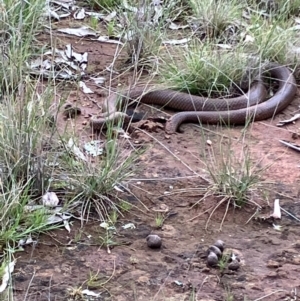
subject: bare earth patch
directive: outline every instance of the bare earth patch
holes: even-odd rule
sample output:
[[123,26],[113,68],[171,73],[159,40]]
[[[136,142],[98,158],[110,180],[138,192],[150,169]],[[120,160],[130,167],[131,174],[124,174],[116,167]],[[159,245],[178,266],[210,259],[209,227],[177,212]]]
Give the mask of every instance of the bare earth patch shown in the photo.
[[[49,235],[40,237],[37,246],[27,246],[18,259],[14,274],[15,300],[75,300],[70,293],[77,287],[87,288],[87,281],[91,275],[97,275],[97,285],[89,285],[90,289],[101,293],[100,297],[90,297],[90,300],[162,300],[166,301],[197,300],[207,301],[212,300],[295,300],[299,299],[300,246],[299,222],[283,212],[282,220],[273,222],[282,226],[281,231],[276,231],[268,221],[253,217],[256,207],[248,205],[241,209],[230,207],[221,232],[219,228],[226,206],[220,206],[213,216],[207,230],[204,229],[211,208],[220,200],[216,197],[212,197],[191,208],[203,195],[207,186],[204,162],[210,148],[216,148],[230,137],[232,149],[236,153],[240,152],[242,127],[224,128],[205,126],[206,131],[194,125],[183,125],[184,132],[167,137],[159,123],[147,123],[142,131],[131,129],[131,140],[120,142],[120,147],[128,148],[143,145],[148,149],[139,159],[136,177],[126,184],[136,197],[126,192],[117,194],[135,207],[118,219],[114,239],[117,244],[109,254],[99,238],[106,234],[97,222],[90,222],[81,229],[79,223],[75,222],[69,235],[65,230],[57,230]],[[263,198],[256,200],[262,207],[261,215],[271,213],[274,199],[279,198],[281,207],[296,217],[300,218],[299,196],[300,178],[299,174],[300,158],[298,153],[280,144],[279,139],[297,142],[293,133],[300,133],[298,123],[280,128],[275,126],[279,120],[288,119],[299,109],[299,96],[289,108],[272,120],[251,124],[242,143],[249,147],[253,161],[265,166],[272,164],[264,174],[265,185]],[[69,102],[81,109],[81,114],[69,120],[60,113],[58,123],[60,131],[70,130],[75,131],[82,142],[98,139],[100,135],[92,132],[88,124],[89,116],[99,113],[107,91],[86,83],[96,92],[90,96],[70,87],[58,90]],[[218,239],[222,239],[227,249],[233,249],[241,255],[241,267],[237,272],[206,267],[206,248]],[[89,74],[101,72],[112,62],[116,45],[90,41],[74,44],[74,49],[79,52],[89,51]],[[146,237],[151,233],[159,234],[164,241],[161,250],[150,250],[146,244]],[[155,226],[155,218],[159,208],[167,208],[169,214],[160,230]],[[120,82],[126,87],[130,81],[129,76],[111,81],[115,87]],[[146,118],[158,115],[154,110],[143,106],[139,109],[147,113]],[[132,222],[136,228],[126,230],[121,227]],[[87,300],[88,297],[77,296],[79,300]],[[67,44],[68,40],[64,38],[59,42]],[[209,139],[212,145],[205,143]],[[225,299],[232,295],[234,299]]]

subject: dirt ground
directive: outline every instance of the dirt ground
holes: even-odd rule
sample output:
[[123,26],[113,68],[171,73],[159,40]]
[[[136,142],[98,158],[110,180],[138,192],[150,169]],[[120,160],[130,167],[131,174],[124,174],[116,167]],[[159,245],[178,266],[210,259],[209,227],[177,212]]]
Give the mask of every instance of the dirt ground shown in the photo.
[[[256,201],[263,207],[258,215],[271,214],[275,198],[279,198],[281,207],[300,220],[300,172],[300,153],[287,148],[279,143],[279,139],[297,142],[300,132],[299,122],[282,127],[276,127],[277,121],[290,118],[299,111],[300,100],[298,96],[291,105],[274,119],[252,124],[242,140],[243,127],[221,128],[214,126],[201,127],[189,124],[183,126],[183,132],[168,137],[159,123],[147,122],[142,130],[132,130],[130,142],[120,139],[120,146],[129,147],[147,146],[147,150],[139,159],[135,176],[126,183],[132,194],[119,192],[119,196],[131,203],[134,207],[117,220],[114,239],[118,244],[108,253],[105,247],[100,247],[104,231],[99,225],[99,221],[91,221],[82,228],[75,220],[69,235],[64,228],[40,237],[36,245],[26,247],[24,252],[18,254],[14,277],[15,301],[48,300],[113,300],[119,301],[132,300],[180,301],[189,300],[215,301],[228,300],[298,300],[300,296],[300,245],[299,222],[283,211],[281,220],[271,221],[253,217],[257,207],[248,204],[241,209],[230,207],[221,231],[219,229],[226,205],[220,206],[213,216],[206,231],[205,226],[212,207],[221,199],[213,196],[193,207],[207,190],[205,162],[213,149],[217,159],[219,145],[226,147],[230,142],[232,151],[239,155],[242,146],[248,145],[253,163],[261,167],[270,165],[263,175],[262,187]],[[88,124],[89,117],[101,111],[96,104],[101,104],[106,94],[105,90],[86,82],[96,93],[87,95],[71,87],[58,93],[67,94],[67,101],[76,104],[83,113],[74,119],[66,119],[60,114],[58,121],[59,128],[75,129],[82,143],[99,138],[99,134],[92,132]],[[59,46],[72,42],[75,51],[89,53],[89,75],[101,74],[108,78],[109,71],[103,71],[113,60],[115,45],[82,39],[78,40],[58,37],[55,43]],[[224,240],[226,250],[232,250],[241,257],[241,267],[236,271],[222,270],[208,267],[206,263],[206,249],[218,239]],[[162,249],[154,250],[147,248],[146,238],[151,232],[162,236]],[[159,210],[166,210],[165,215],[170,214],[160,229],[155,226],[155,218]],[[98,297],[81,296],[74,291],[79,287],[101,293]],[[131,79],[115,77],[114,86],[121,82],[125,87]],[[156,115],[155,110],[143,107],[139,110],[148,112],[147,117]],[[87,281],[91,275],[98,275],[95,283],[88,286]],[[121,227],[132,222],[136,228],[126,230]],[[279,231],[275,231],[272,222],[283,227]]]

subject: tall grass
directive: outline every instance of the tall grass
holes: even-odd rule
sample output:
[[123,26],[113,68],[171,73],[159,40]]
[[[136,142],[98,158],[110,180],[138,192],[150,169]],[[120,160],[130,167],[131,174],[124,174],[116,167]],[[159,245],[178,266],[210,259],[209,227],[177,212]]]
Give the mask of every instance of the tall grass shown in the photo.
[[98,163],[92,164],[89,160],[81,162],[67,146],[66,134],[58,134],[54,120],[58,108],[53,107],[53,96],[55,88],[50,88],[51,82],[47,83],[38,78],[32,79],[28,74],[27,62],[38,54],[38,48],[34,46],[35,36],[41,28],[42,14],[45,2],[40,0],[27,1],[7,0],[2,3],[0,13],[2,19],[0,25],[6,35],[1,44],[2,55],[0,65],[1,100],[0,109],[0,192],[1,225],[0,240],[2,248],[9,244],[15,246],[19,237],[54,228],[47,224],[47,213],[44,209],[35,211],[29,213],[25,208],[27,204],[39,204],[44,193],[49,191],[60,192],[59,199],[66,205],[64,209],[78,213],[77,208],[81,207],[82,220],[91,212],[99,213],[97,217],[103,219],[108,218],[108,212],[110,208],[117,209],[114,187],[129,175],[132,168],[133,154],[127,152],[123,157],[118,147],[117,137],[111,132],[108,136],[110,140],[106,145],[106,153]]
[[1,62],[0,71],[0,90],[4,93],[8,93],[12,91],[16,92],[19,84],[22,80],[25,70],[26,63],[30,57],[34,54],[33,41],[37,32],[41,27],[41,15],[45,6],[45,1],[43,0],[26,1],[8,0],[3,0],[1,4],[0,15],[0,30],[1,34],[0,43],[0,58]]
[[183,48],[178,48],[178,50],[165,56],[159,70],[161,81],[175,89],[187,92],[187,93],[211,96],[225,94],[229,94],[230,90],[238,87],[247,88],[257,74],[259,61],[256,59],[248,57],[241,49],[236,49],[234,53],[230,50],[223,50],[207,43],[202,43],[195,40]]
[[192,8],[194,22],[199,24],[199,29],[205,33],[206,37],[210,38],[214,38],[218,37],[223,34],[227,27],[231,25],[234,25],[236,21],[240,21],[241,19],[244,5],[243,1],[235,0],[230,1],[230,0],[219,1],[215,0],[204,0],[200,1],[196,0],[189,0]]
[[252,38],[251,42],[245,43],[244,45],[246,53],[251,53],[261,58],[262,61],[268,60],[271,61],[275,61],[284,64],[288,62],[292,62],[294,59],[289,50],[291,46],[297,39],[296,31],[292,30],[293,24],[293,20],[284,21],[280,21],[276,20],[270,23],[268,20],[266,20],[253,15],[251,25],[247,29],[248,34]]

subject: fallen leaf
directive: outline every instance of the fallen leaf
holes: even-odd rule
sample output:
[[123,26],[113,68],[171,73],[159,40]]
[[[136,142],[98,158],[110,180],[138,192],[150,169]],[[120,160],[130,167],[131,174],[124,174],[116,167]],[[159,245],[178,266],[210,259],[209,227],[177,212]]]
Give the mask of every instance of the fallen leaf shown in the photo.
[[96,297],[98,297],[102,294],[100,293],[96,293],[87,289],[84,290],[83,289],[81,293],[84,295]]
[[299,119],[300,119],[300,114],[295,114],[294,116],[289,119],[284,120],[280,121],[279,122],[277,125],[278,126],[282,126],[286,124],[291,123]]
[[83,93],[88,94],[93,94],[94,92],[89,88],[88,88],[84,82],[80,81],[79,84],[80,88],[82,88]]
[[95,77],[91,77],[89,78],[95,82],[95,84],[100,85],[104,84],[106,79],[104,77],[100,77],[94,78]]
[[76,12],[75,11],[74,18],[74,19],[81,20],[85,18],[85,10],[86,9],[82,8],[81,9]]
[[274,230],[279,231],[281,231],[282,226],[273,224],[273,226]]
[[169,29],[174,30],[184,29],[189,27],[189,25],[178,25],[172,22],[171,22],[169,26]]
[[74,142],[73,138],[70,138],[68,142],[67,147],[74,155],[84,161],[87,161],[86,157],[84,155],[79,148],[75,145],[75,140]]
[[75,35],[81,37],[93,36],[97,36],[97,33],[92,29],[88,27],[84,26],[83,27],[77,28],[65,28],[59,29],[56,31],[60,32],[65,33],[72,35]]
[[187,38],[182,38],[184,39],[177,40],[173,39],[175,40],[166,40],[161,43],[164,45],[180,45],[188,43],[191,40]]

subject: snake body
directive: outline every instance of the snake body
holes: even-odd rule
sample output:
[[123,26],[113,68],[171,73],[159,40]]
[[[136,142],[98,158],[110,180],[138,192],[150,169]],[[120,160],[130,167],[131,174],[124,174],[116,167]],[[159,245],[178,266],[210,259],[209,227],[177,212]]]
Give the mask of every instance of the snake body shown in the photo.
[[172,116],[167,122],[165,129],[167,133],[174,133],[183,122],[198,122],[214,124],[221,122],[227,124],[236,124],[234,125],[244,124],[248,121],[258,121],[267,119],[273,117],[287,107],[293,100],[297,91],[296,80],[288,68],[274,63],[268,65],[267,69],[271,76],[277,80],[279,84],[279,88],[275,94],[265,102],[245,108],[224,112],[181,112]]
[[[283,110],[293,99],[297,91],[295,78],[287,68],[271,62],[265,69],[273,77],[279,82],[279,88],[273,97],[264,102],[267,96],[267,92],[263,82],[259,79],[253,83],[247,94],[235,98],[225,99],[211,99],[193,95],[168,89],[158,90],[147,92],[144,86],[120,93],[121,97],[121,107],[127,104],[129,100],[139,99],[141,103],[158,105],[181,111],[173,116],[167,121],[165,129],[167,133],[175,133],[182,122],[188,122],[218,123],[223,122],[227,124],[244,124],[250,116],[254,120],[263,120],[271,117]],[[126,114],[117,110],[119,98],[117,93],[113,93],[105,101],[105,112],[98,117],[91,117],[90,124],[93,129],[102,129],[107,122],[112,122],[120,120],[120,118],[129,119]]]

